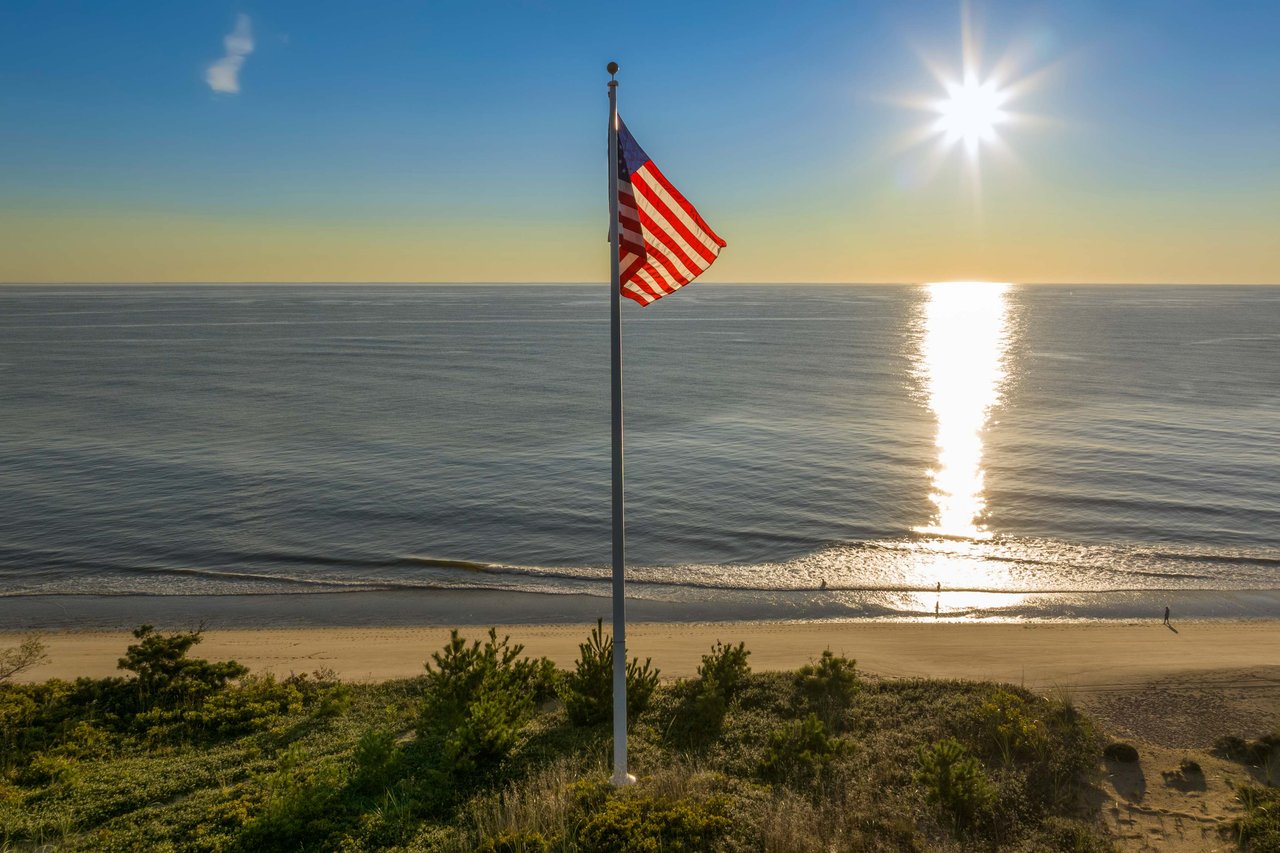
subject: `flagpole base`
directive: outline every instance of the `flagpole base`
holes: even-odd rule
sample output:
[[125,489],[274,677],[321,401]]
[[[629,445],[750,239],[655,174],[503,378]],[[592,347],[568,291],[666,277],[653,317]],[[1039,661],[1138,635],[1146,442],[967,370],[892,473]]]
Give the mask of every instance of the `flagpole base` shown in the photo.
[[611,777],[610,782],[614,787],[626,787],[634,784],[638,781],[635,776],[629,773],[615,774]]

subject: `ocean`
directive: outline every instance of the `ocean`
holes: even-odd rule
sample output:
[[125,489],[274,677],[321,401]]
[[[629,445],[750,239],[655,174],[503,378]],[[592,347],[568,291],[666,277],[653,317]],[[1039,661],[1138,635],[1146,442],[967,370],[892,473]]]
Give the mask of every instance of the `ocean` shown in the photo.
[[[1280,617],[1280,287],[1034,286],[953,283],[921,286],[693,286],[648,308],[624,305],[628,596],[650,618],[1108,619],[1157,618],[1172,601],[1176,618]],[[610,550],[607,286],[0,286],[0,627],[30,627],[55,613],[106,612],[116,603],[198,600],[211,611],[249,606],[260,618],[366,594],[448,620],[452,601],[491,601],[485,615],[606,612]]]

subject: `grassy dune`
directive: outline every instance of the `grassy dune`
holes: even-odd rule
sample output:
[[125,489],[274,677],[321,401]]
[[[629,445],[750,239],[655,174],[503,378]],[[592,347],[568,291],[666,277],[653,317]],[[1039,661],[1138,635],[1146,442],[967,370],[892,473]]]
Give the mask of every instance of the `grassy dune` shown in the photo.
[[[1068,700],[1044,698],[1005,684],[936,680],[878,680],[858,674],[852,661],[824,652],[798,671],[752,674],[742,645],[710,648],[694,678],[663,683],[638,660],[631,670],[632,767],[640,782],[620,791],[608,787],[610,643],[600,632],[585,641],[576,668],[564,672],[495,635],[453,642],[430,656],[422,677],[371,684],[344,684],[323,673],[284,679],[254,675],[233,662],[213,663],[189,656],[200,636],[138,630],[117,678],[0,685],[0,843],[8,850],[295,850],[589,851],[930,849],[1111,850],[1091,793],[1106,739]],[[1262,851],[1278,837],[1274,789],[1257,788],[1243,828],[1244,843]]]

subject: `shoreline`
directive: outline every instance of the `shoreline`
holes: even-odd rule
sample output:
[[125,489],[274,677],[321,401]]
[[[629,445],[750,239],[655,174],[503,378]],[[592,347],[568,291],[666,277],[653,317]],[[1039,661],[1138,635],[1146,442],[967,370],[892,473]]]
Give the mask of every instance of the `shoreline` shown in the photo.
[[[0,596],[0,634],[45,631],[129,630],[145,623],[168,629],[192,630],[201,625],[213,629],[346,628],[517,625],[590,623],[599,617],[610,619],[612,610],[609,596],[576,592],[553,593],[479,588],[374,590],[204,595],[95,594],[49,594]],[[1158,620],[1169,605],[1175,620],[1225,622],[1280,620],[1280,589],[1249,590],[1159,590],[1074,593],[1000,593],[953,590],[901,593],[853,593],[841,591],[773,592],[726,590],[697,597],[653,597],[649,591],[628,594],[627,609],[631,621],[675,624],[713,622],[845,622],[929,624],[1120,624]]]

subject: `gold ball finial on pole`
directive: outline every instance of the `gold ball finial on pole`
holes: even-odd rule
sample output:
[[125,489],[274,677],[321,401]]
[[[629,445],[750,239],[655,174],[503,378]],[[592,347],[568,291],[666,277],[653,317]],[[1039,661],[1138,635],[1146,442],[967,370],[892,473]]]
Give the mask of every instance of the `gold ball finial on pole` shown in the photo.
[[609,62],[606,67],[606,69],[611,76],[612,79],[615,76],[619,69],[618,63],[614,62]]

